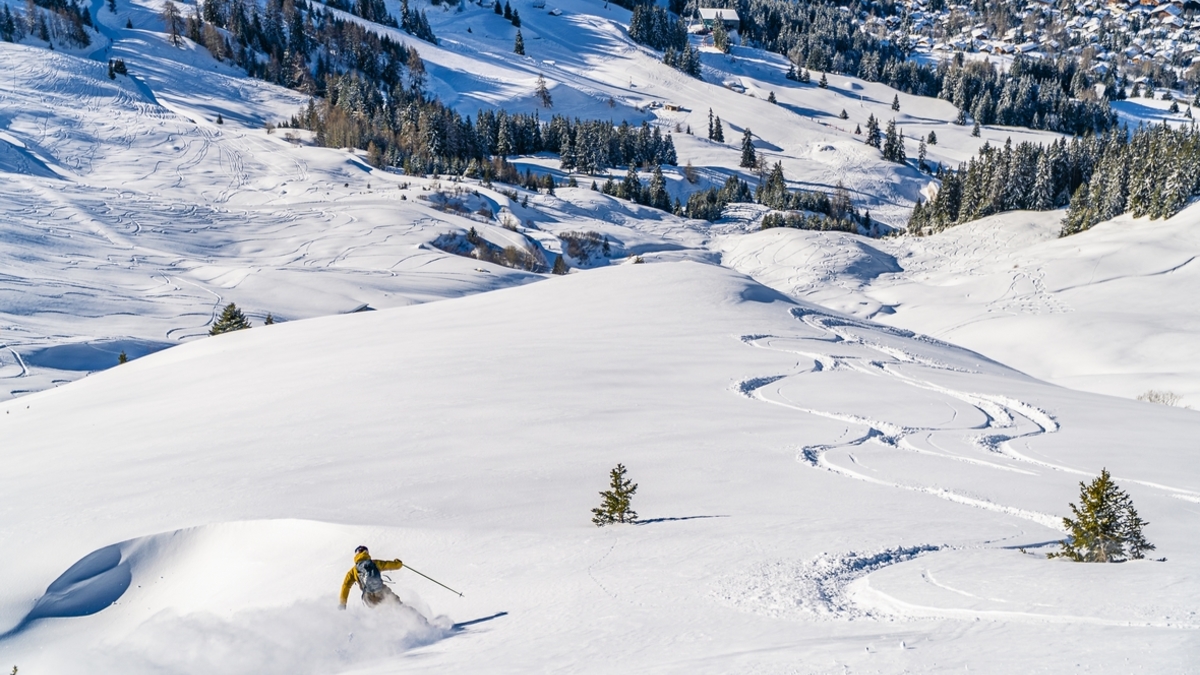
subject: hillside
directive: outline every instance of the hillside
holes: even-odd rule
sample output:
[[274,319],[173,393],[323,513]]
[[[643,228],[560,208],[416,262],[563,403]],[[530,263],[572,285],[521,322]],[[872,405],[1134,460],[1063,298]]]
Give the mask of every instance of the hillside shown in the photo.
[[[758,174],[740,165],[745,128],[765,166],[780,163],[789,189],[831,194],[844,185],[854,208],[897,236],[762,227],[768,206],[739,200],[701,221],[591,189],[606,182],[655,181],[653,165],[571,174],[551,151],[507,157],[513,168],[553,178],[553,190],[459,175],[408,175],[363,148],[321,147],[323,130],[277,127],[306,108],[309,96],[253,77],[186,38],[172,46],[155,0],[92,1],[92,45],[0,42],[0,439],[0,579],[0,654],[24,673],[759,672],[764,673],[1065,672],[1184,674],[1200,656],[1197,412],[1131,400],[1153,388],[1200,406],[1195,277],[1197,204],[1160,221],[1124,215],[1060,239],[1063,211],[1002,213],[921,237],[896,233],[939,184],[912,161],[932,131],[928,163],[955,167],[989,145],[1059,140],[1051,131],[958,123],[954,104],[831,73],[825,86],[788,79],[786,57],[740,44],[724,55],[697,36],[702,79],[687,76],[629,37],[630,11],[594,0],[516,1],[526,54],[513,54],[516,28],[487,5],[411,2],[427,15],[438,45],[334,9],[329,15],[414,49],[426,74],[418,120],[438,101],[473,121],[501,111],[650,127],[671,137],[679,162],[658,167],[671,200]],[[1133,498],[1157,549],[1144,559],[1103,566],[1050,560],[1080,486],[1106,467]],[[358,544],[413,568],[388,573],[406,609],[337,611],[337,591]],[[589,515],[618,462],[638,484],[638,524],[595,528]],[[909,163],[891,163],[853,131],[871,116],[901,127]],[[1167,101],[1129,100],[1112,105],[1121,121],[1186,123]],[[231,302],[246,312],[254,328],[209,338],[214,318]],[[724,125],[725,142],[706,139],[710,107]],[[464,593],[460,597],[419,577],[416,569]],[[108,72],[110,57],[128,64],[128,76]],[[534,94],[542,75],[553,107]]]
[[[65,387],[4,404],[6,524],[4,574],[4,621],[15,625],[55,577],[87,552],[115,545],[131,581],[112,607],[88,617],[36,620],[5,641],[5,655],[25,672],[335,672],[666,669],[757,672],[1052,671],[1083,663],[1092,672],[1183,672],[1198,626],[1191,599],[1197,559],[1195,413],[1048,387],[972,353],[800,304],[719,267],[687,263],[617,267],[486,294],[375,313],[291,323],[190,343]],[[1152,524],[1148,533],[1166,560],[1091,567],[1044,559],[1075,482],[1109,466]],[[398,587],[433,623],[402,615],[390,623],[360,606],[338,614],[334,595],[353,546],[366,541],[381,558],[395,556],[465,593],[461,599],[405,571],[393,575]],[[609,468],[619,461],[630,467],[644,525],[597,529],[587,520]],[[49,616],[88,586],[60,587]],[[456,632],[447,625],[507,613]],[[1099,604],[1090,590],[1103,578],[1107,593]]]

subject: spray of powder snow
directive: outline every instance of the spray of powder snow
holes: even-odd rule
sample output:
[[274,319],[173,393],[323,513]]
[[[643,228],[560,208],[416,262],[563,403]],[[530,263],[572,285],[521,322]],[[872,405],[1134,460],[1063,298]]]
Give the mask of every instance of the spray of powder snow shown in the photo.
[[411,606],[367,608],[353,603],[347,611],[340,611],[327,600],[313,600],[281,608],[247,610],[226,618],[207,613],[181,615],[165,611],[149,619],[120,643],[107,646],[100,658],[115,672],[146,674],[159,673],[208,675],[281,674],[297,675],[331,673],[356,665],[396,656],[408,650],[441,640],[453,632],[451,621],[444,616],[429,620]]

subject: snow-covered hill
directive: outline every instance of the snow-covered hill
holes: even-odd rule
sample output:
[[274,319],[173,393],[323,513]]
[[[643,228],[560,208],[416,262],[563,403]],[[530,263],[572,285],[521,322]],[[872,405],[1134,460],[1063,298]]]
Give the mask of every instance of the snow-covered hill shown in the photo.
[[990,217],[928,237],[880,241],[791,230],[774,230],[722,240],[725,263],[785,293],[859,316],[914,330],[979,351],[1025,372],[1068,387],[1131,398],[1151,390],[1172,392],[1194,407],[1200,400],[1200,366],[1193,346],[1200,327],[1195,302],[1200,241],[1196,235],[1200,204],[1162,222],[1122,216],[1079,235],[1058,239],[1063,212],[1018,212]]
[[[543,194],[439,177],[410,177],[371,168],[360,153],[313,146],[305,133],[263,128],[296,112],[307,99],[219,64],[190,42],[171,48],[161,30],[158,0],[92,6],[104,40],[76,53],[0,43],[0,379],[0,552],[0,655],[27,673],[676,672],[1186,672],[1200,656],[1197,413],[1127,400],[1152,387],[1200,400],[1192,285],[1196,205],[1164,223],[1121,219],[1057,240],[1059,213],[1007,213],[919,240],[757,228],[760,207],[737,208],[716,224],[680,218],[579,187]],[[827,190],[842,181],[872,217],[900,226],[928,177],[884,160],[852,131],[869,116],[896,120],[912,140],[936,130],[930,161],[958,164],[986,141],[1048,140],[1050,134],[987,127],[974,139],[947,102],[911,97],[853,78],[831,77],[829,89],[787,81],[782,58],[747,48],[704,53],[704,82],[680,74],[626,36],[627,10],[579,0],[538,8],[519,0],[527,57],[511,54],[515,29],[487,8],[427,6],[439,46],[391,31],[421,51],[432,92],[465,114],[482,107],[534,112],[533,82],[544,74],[558,114],[656,124],[673,133],[681,165],[692,162],[698,182],[668,168],[669,191],[680,198],[738,173],[740,131],[752,128],[760,154],[782,163],[791,186]],[[1079,484],[1106,466],[1134,498],[1160,560],[1088,566],[1046,560]],[[337,612],[335,591],[361,542],[465,592],[461,599],[407,571],[391,574],[408,610]],[[550,259],[567,251],[566,232],[596,232],[611,248],[558,278],[449,254],[433,244],[474,229],[484,241]],[[618,461],[639,484],[640,525],[595,529],[589,513]],[[283,324],[204,339],[215,312],[232,300],[259,325],[269,312]],[[514,164],[564,177],[554,156],[514,158]],[[725,145],[703,139],[709,107],[727,124]],[[107,58],[124,58],[132,77],[106,77]]]
[[[186,344],[64,387],[8,402],[0,419],[5,440],[2,620],[11,627],[31,610],[40,617],[3,640],[4,655],[27,672],[231,672],[557,671],[840,672],[1020,671],[1185,672],[1195,655],[1200,621],[1194,609],[1200,467],[1192,448],[1195,413],[1049,387],[968,351],[795,302],[712,264],[678,263],[621,266],[464,298],[371,313],[283,324]],[[1077,484],[1104,465],[1131,491],[1165,562],[1078,565],[1044,559]],[[379,557],[397,557],[465,593],[461,599],[406,571],[392,575],[403,594],[428,617],[375,615],[361,605],[337,613],[335,594],[354,545],[366,542]],[[617,461],[629,466],[643,525],[595,528],[588,513]],[[45,587],[90,551],[93,581]],[[116,603],[87,617],[53,618],[98,605]],[[449,624],[494,617],[456,632]]]

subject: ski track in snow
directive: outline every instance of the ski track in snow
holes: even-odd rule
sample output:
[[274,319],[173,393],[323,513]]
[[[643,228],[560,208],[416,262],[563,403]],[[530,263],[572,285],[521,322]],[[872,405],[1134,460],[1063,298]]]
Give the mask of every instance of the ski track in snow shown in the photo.
[[[1061,532],[1061,517],[1003,504],[932,485],[921,485],[890,479],[866,468],[849,450],[869,444],[1003,472],[1036,476],[1040,468],[1088,477],[1092,472],[1037,459],[1014,449],[1013,442],[1055,433],[1060,426],[1053,416],[1031,404],[1002,395],[960,391],[907,373],[900,368],[915,366],[924,370],[970,372],[963,368],[929,359],[901,348],[858,334],[863,331],[941,345],[945,343],[895,328],[873,325],[839,316],[798,308],[792,314],[819,335],[813,337],[757,335],[744,335],[739,338],[750,346],[796,354],[811,359],[814,366],[793,373],[749,378],[735,384],[735,391],[747,397],[864,429],[862,433],[840,443],[807,445],[798,452],[796,461],[850,478],[886,487],[923,493],[948,501],[1018,517]],[[907,425],[848,413],[798,405],[787,400],[776,385],[792,377],[832,371],[853,371],[872,374],[944,397],[967,403],[987,420],[979,430],[967,430],[925,425]],[[953,435],[986,454],[973,456],[942,451],[934,437]],[[1121,478],[1126,481],[1159,489],[1178,499],[1200,503],[1200,496],[1188,490],[1135,479]],[[856,346],[884,356],[880,359],[836,353],[834,348]],[[785,349],[772,340],[790,341]]]
[[[860,436],[839,443],[804,446],[797,454],[797,461],[854,479],[885,486],[928,494],[949,501],[1014,516],[1061,531],[1061,517],[1001,504],[935,486],[917,485],[870,475],[833,460],[830,455],[844,456],[852,464],[860,464],[847,450],[869,443],[885,447],[995,470],[1033,476],[1042,468],[1090,478],[1091,472],[1035,458],[1014,449],[1013,441],[1025,441],[1059,431],[1059,425],[1052,415],[1031,404],[1003,395],[961,391],[904,372],[901,367],[958,373],[973,372],[966,368],[938,361],[857,333],[866,330],[880,337],[897,337],[948,348],[945,343],[907,331],[807,309],[793,308],[792,315],[819,334],[813,337],[756,335],[744,335],[739,338],[750,346],[797,354],[813,360],[813,367],[799,372],[744,379],[734,387],[743,396],[866,429]],[[963,434],[963,430],[927,425],[905,425],[864,416],[793,404],[769,386],[794,376],[831,371],[853,371],[883,376],[905,385],[969,404],[987,420],[977,433]],[[934,436],[955,434],[986,454],[977,456],[950,453],[938,448]],[[1122,480],[1165,491],[1175,498],[1200,503],[1200,496],[1188,490],[1130,478]],[[838,354],[826,346],[859,347],[884,356],[880,360],[859,355]],[[771,342],[775,339],[791,341],[786,349]],[[799,342],[812,349],[797,348],[794,343]]]
[[897,547],[864,554],[852,551],[841,554],[823,553],[810,560],[778,560],[761,563],[719,582],[713,592],[718,601],[741,610],[777,618],[799,620],[814,618],[832,620],[850,620],[858,618],[878,618],[878,613],[860,606],[854,601],[851,587],[857,581],[882,568],[907,561],[942,548],[934,545],[919,545],[910,547]]
[[[793,335],[746,334],[738,338],[748,346],[802,356],[812,364],[798,363],[793,372],[747,378],[733,384],[733,391],[741,396],[846,424],[848,433],[836,443],[804,445],[796,454],[796,462],[880,487],[920,493],[955,503],[1019,518],[1061,532],[1061,517],[936,485],[940,477],[936,463],[950,461],[984,472],[998,472],[1012,480],[1034,480],[1047,471],[1090,477],[1092,473],[1033,457],[1014,448],[1014,444],[1057,433],[1061,426],[1054,416],[1030,403],[1001,394],[964,391],[934,381],[937,375],[981,374],[967,363],[947,363],[918,353],[921,344],[946,346],[937,340],[812,309],[796,308],[791,313],[808,329]],[[865,556],[850,551],[841,555],[823,554],[810,561],[768,561],[720,581],[713,593],[719,601],[743,610],[783,618],[930,618],[1190,628],[1183,624],[1009,611],[923,607],[871,588],[868,574],[923,554],[954,548],[924,544],[911,548],[896,548]],[[983,423],[965,426],[959,410],[944,424],[875,419],[854,405],[854,413],[789,401],[789,388],[798,389],[797,380],[839,373],[875,376],[940,400],[967,404]],[[933,471],[925,465],[866,466],[859,450],[871,447],[912,454],[935,463]],[[1200,501],[1200,496],[1190,491],[1135,479],[1121,479],[1150,487],[1187,501]],[[984,475],[974,485],[998,483]],[[898,396],[891,390],[881,390],[880,396]],[[896,338],[916,342],[902,347]]]

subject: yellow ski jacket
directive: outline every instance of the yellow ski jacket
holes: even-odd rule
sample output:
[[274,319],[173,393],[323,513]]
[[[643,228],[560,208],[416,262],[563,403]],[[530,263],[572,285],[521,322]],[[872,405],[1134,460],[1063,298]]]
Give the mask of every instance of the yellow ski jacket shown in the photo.
[[[357,564],[363,560],[370,558],[369,552],[363,551],[355,556],[355,566],[351,567],[345,576],[340,595],[340,605],[346,605],[350,590],[358,581],[357,568]],[[400,559],[389,560],[380,560],[376,559],[374,561],[380,571],[398,570],[402,568],[402,563]]]

